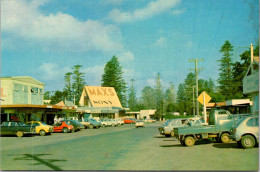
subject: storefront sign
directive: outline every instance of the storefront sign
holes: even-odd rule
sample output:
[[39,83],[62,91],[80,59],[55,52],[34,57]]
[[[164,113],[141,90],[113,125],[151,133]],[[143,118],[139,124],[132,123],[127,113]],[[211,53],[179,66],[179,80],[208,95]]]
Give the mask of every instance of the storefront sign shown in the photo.
[[[122,107],[122,106],[116,93],[115,89],[112,87],[107,87],[89,86],[85,86],[84,91],[86,92],[90,102],[91,102],[92,107]],[[83,95],[84,97],[84,94]]]
[[243,80],[243,94],[247,94],[257,92],[259,92],[259,72],[257,72],[251,75],[245,76]]

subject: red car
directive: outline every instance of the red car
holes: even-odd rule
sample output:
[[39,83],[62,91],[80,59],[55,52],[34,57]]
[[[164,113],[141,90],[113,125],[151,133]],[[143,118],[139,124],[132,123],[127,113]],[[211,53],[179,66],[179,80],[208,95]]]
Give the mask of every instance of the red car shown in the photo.
[[54,124],[53,132],[64,132],[62,133],[73,132],[74,131],[74,127],[66,122],[64,121],[62,122],[60,122],[56,124]]
[[125,124],[131,124],[135,123],[135,119],[131,118],[125,118],[123,119]]

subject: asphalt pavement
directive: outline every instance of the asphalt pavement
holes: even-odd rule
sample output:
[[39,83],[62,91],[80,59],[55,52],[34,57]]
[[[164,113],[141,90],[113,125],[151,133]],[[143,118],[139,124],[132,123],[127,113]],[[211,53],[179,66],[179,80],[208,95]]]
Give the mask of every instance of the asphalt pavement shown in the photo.
[[26,171],[31,170],[35,171],[42,170],[162,170],[194,170],[198,171],[205,170],[210,171],[223,170],[225,171],[230,170],[234,171],[243,170],[247,171],[254,170],[258,170],[258,157],[259,151],[258,147],[251,149],[240,149],[234,141],[228,144],[218,143],[208,140],[199,143],[191,147],[186,147],[181,145],[176,138],[169,138],[159,135],[157,128],[163,122],[155,122],[157,123],[147,124],[145,128],[140,128],[136,129],[133,124],[126,125],[119,127],[109,127],[97,129],[85,129],[78,132],[70,133],[54,133],[48,136],[29,136],[20,138],[14,137],[1,137],[1,170],[22,170]]

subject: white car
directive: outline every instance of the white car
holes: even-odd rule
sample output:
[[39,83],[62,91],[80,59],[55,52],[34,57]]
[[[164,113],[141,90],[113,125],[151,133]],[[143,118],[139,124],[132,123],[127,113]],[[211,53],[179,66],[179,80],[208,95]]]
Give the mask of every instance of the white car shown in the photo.
[[101,119],[100,122],[102,123],[102,127],[110,126],[114,127],[117,126],[117,122],[113,121],[115,120],[109,119]]
[[119,118],[118,119],[114,119],[118,122],[119,125],[124,125],[124,123],[123,119]]
[[137,120],[135,124],[136,129],[137,128],[140,127],[144,127],[144,121],[140,120]]

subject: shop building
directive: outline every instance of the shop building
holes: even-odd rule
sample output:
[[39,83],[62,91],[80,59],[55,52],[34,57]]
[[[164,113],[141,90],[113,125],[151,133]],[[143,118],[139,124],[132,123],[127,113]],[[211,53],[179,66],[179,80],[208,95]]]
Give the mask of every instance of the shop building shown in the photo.
[[122,107],[121,103],[114,88],[112,87],[89,86],[84,86],[83,90],[79,103],[80,108],[79,106],[76,112],[80,112],[79,118],[89,116],[90,113],[93,117],[108,118],[117,118],[124,117],[125,115],[125,111],[126,109]]
[[44,83],[41,82],[29,76],[18,76],[16,77],[2,77],[1,80],[1,105],[23,104],[41,105],[43,105],[44,87]]
[[12,121],[10,120],[26,122],[34,120],[42,121],[48,124],[53,124],[55,116],[66,117],[75,112],[76,112],[74,107],[67,106],[53,105],[44,104],[43,98],[44,94],[44,83],[40,82],[33,78],[28,76],[21,76],[17,77],[1,77],[1,114],[0,118],[1,122],[6,121]]

